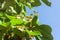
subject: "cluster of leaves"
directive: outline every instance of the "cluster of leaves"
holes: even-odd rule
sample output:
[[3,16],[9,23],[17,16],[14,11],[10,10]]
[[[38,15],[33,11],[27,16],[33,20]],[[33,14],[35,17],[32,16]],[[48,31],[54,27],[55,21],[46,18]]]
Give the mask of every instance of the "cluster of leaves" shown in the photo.
[[[26,6],[30,8],[31,9],[34,7],[40,6],[41,4],[40,0],[5,0],[0,0],[0,40],[25,40],[23,39],[29,40],[33,40],[34,36],[36,39],[37,40],[53,40],[53,38],[51,34],[52,28],[51,30],[50,26],[44,24],[40,25],[38,22],[38,16],[36,12],[35,11],[33,16],[32,13],[30,16],[26,16]],[[47,5],[47,6],[51,6],[51,3],[47,0],[41,0],[41,1]]]

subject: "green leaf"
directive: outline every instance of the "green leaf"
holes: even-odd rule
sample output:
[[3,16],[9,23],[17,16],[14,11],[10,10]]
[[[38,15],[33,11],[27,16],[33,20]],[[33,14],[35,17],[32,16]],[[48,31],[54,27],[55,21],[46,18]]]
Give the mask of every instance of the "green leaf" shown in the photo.
[[35,36],[36,40],[41,40],[40,36],[36,36],[36,38]]
[[3,2],[5,0],[0,0],[0,2]]
[[22,23],[24,22],[22,18],[18,19],[15,18],[15,16],[10,16],[6,14],[6,15],[10,20],[11,25],[23,24]]
[[11,25],[23,24],[21,23],[25,22],[21,19],[13,19],[10,21]]
[[5,27],[7,26],[7,23],[2,23],[1,25]]
[[39,27],[39,31],[42,33],[43,36],[41,36],[47,40],[53,40],[52,33],[51,35],[52,30],[50,26],[46,25],[42,24],[44,25],[40,25]]
[[21,3],[27,0],[16,0],[14,1],[18,3],[21,2]]
[[46,30],[44,31],[47,32],[49,35],[52,31],[52,30],[50,26],[48,25],[43,24],[42,26],[41,24],[39,28],[42,30]]
[[36,24],[38,17],[39,16],[34,16],[32,20],[32,25],[36,25],[37,23]]
[[42,0],[47,6],[51,6],[51,2],[50,2],[47,0]]
[[14,34],[20,36],[20,37],[24,37],[25,33],[24,35],[24,32],[22,32],[19,30],[15,28],[14,27],[13,32]]
[[5,10],[9,7],[9,3],[5,0],[2,4],[1,8],[4,10]]
[[7,14],[5,14],[6,17],[10,19],[10,20],[15,18],[15,16],[11,16]]
[[2,22],[0,19],[0,24],[1,26]]
[[22,4],[21,8],[22,6],[21,14],[24,14],[25,16],[26,12],[26,9],[24,4]]
[[15,0],[3,0],[2,7],[1,5],[2,10],[3,10],[7,11],[5,10],[9,9],[9,6],[13,6],[17,4],[13,1]]
[[40,35],[42,34],[38,31],[34,31],[26,30],[26,31],[29,35],[38,36],[36,35]]
[[28,8],[32,9],[32,7],[31,3],[27,2],[26,5],[27,7],[28,5]]
[[4,27],[0,25],[0,40],[2,40],[2,37],[4,36],[4,32],[5,33],[7,29]]
[[40,25],[40,23],[37,19],[36,24],[39,25]]
[[20,2],[23,2],[27,0],[25,0],[20,0]]
[[21,14],[20,13],[22,9],[21,5],[20,7],[21,4],[19,5],[16,4],[14,8],[17,13],[17,14]]
[[0,25],[6,27],[10,24],[9,23],[8,21],[7,23],[0,20]]
[[33,0],[35,1],[30,4],[34,7],[36,6],[40,6],[41,4],[40,0]]
[[3,15],[2,11],[1,13],[0,11],[0,17],[4,16]]

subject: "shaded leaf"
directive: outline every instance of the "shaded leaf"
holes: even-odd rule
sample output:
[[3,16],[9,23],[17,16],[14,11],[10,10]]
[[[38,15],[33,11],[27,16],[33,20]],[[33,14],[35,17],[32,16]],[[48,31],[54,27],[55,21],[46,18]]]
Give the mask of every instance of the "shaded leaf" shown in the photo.
[[33,0],[35,1],[30,4],[34,7],[36,6],[40,6],[41,4],[40,0]]
[[47,6],[51,6],[51,2],[50,2],[47,0],[42,0]]
[[53,37],[51,33],[52,31],[51,27],[48,25],[42,24],[42,25],[34,27],[33,30],[35,30],[40,31],[42,35],[41,34],[41,39],[43,40],[44,39],[49,40],[53,40]]
[[0,2],[3,2],[5,0],[0,0]]
[[40,36],[36,36],[36,38],[35,36],[36,40],[41,40]]
[[13,33],[21,37],[24,37],[25,36],[24,32],[22,32],[19,30],[15,28],[13,29]]
[[22,9],[22,7],[16,4],[14,9],[16,9],[14,10],[18,13],[16,14],[20,14],[20,13]]
[[51,35],[52,30],[50,26],[46,25],[41,25],[40,24],[39,29],[42,34],[44,39],[45,38],[47,40],[53,40],[52,33]]
[[26,5],[27,7],[28,5],[28,8],[32,9],[32,7],[31,3],[27,2]]
[[36,25],[37,23],[38,16],[35,15],[32,20],[32,25]]
[[2,40],[2,37],[4,36],[4,32],[5,33],[7,29],[4,27],[0,25],[0,40]]
[[45,32],[49,33],[48,34],[52,32],[52,30],[50,26],[48,25],[42,24],[44,25],[40,25],[40,29],[45,30]]

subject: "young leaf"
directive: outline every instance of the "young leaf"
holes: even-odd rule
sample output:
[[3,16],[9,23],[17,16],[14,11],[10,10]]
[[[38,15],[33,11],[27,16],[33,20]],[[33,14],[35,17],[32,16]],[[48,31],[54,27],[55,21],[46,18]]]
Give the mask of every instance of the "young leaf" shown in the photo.
[[40,35],[42,34],[38,31],[34,31],[26,30],[26,31],[29,35],[38,36],[36,35]]
[[21,19],[13,19],[10,21],[11,25],[23,24],[21,23],[25,22]]

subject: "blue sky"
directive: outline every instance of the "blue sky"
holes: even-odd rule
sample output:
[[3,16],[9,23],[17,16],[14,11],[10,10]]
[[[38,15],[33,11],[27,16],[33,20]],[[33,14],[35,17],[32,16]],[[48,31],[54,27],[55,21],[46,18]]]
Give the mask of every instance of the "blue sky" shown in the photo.
[[[38,7],[35,7],[34,10],[36,10],[39,14],[39,20],[41,24],[47,24],[51,26],[52,28],[52,32],[54,39],[55,40],[60,40],[60,1],[58,0],[48,0],[51,1],[52,5],[51,7],[46,6],[43,2],[42,5]],[[32,11],[31,10],[27,8],[28,13],[32,13]]]

